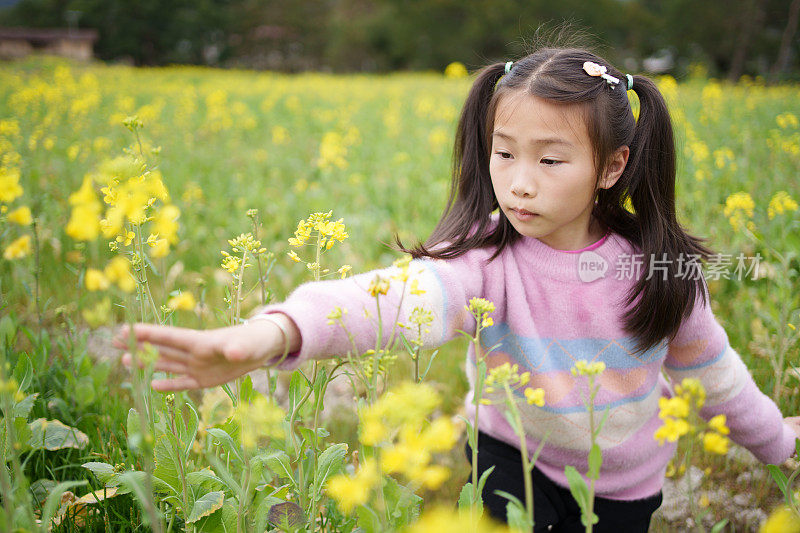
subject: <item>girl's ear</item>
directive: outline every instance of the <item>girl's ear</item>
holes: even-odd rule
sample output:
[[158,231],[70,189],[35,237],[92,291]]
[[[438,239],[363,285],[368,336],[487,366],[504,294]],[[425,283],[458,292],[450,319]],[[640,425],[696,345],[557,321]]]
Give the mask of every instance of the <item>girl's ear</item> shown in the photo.
[[604,189],[609,189],[615,184],[623,172],[626,166],[630,152],[629,147],[623,145],[612,154],[610,161],[606,168],[605,174],[599,184],[599,188]]

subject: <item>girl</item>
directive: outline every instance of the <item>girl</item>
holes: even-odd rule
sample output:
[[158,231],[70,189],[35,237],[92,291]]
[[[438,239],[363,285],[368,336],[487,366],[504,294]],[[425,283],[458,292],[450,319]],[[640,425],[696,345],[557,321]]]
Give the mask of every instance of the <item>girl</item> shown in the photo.
[[[405,322],[411,310],[423,304],[436,317],[424,339],[427,348],[439,345],[476,326],[465,306],[473,296],[494,302],[493,325],[481,333],[485,346],[499,345],[486,358],[489,369],[508,361],[531,373],[531,386],[545,389],[545,406],[525,405],[523,415],[528,447],[532,453],[549,434],[534,469],[536,530],[581,531],[580,511],[566,488],[565,465],[586,471],[590,438],[580,379],[569,372],[578,359],[605,362],[594,409],[609,412],[599,439],[604,461],[596,489],[597,531],[646,531],[652,514],[659,505],[666,466],[676,445],[659,445],[652,436],[660,425],[658,399],[671,393],[663,369],[674,382],[690,376],[700,379],[708,394],[702,416],[726,415],[732,438],[765,463],[781,463],[793,453],[799,418],[783,419],[776,405],[759,391],[713,314],[698,260],[711,252],[679,225],[675,210],[675,144],[666,103],[653,82],[646,77],[625,75],[594,54],[578,49],[542,49],[514,63],[489,65],[478,74],[462,111],[455,146],[455,167],[448,206],[429,240],[410,250],[417,290],[404,294],[394,285],[382,300],[382,306],[400,306],[400,321]],[[216,386],[290,353],[277,367],[290,370],[306,360],[346,353],[351,345],[345,332],[325,318],[337,306],[349,309],[344,321],[362,352],[375,345],[376,327],[363,311],[375,316],[375,300],[365,290],[376,274],[388,279],[392,268],[343,280],[303,284],[282,304],[267,306],[245,325],[206,331],[138,324],[133,330],[138,341],[151,343],[161,352],[157,368],[177,376],[152,382],[157,390],[172,390]],[[492,516],[505,520],[505,500],[494,493],[498,488],[524,498],[518,439],[499,409],[489,405],[480,410],[479,470],[495,467],[483,491],[484,502]],[[640,102],[640,116],[635,120],[626,91],[634,90]],[[471,347],[467,357],[467,374],[474,384],[476,355]],[[468,417],[475,412],[471,396],[465,402]],[[123,327],[118,344],[122,347],[128,333]]]

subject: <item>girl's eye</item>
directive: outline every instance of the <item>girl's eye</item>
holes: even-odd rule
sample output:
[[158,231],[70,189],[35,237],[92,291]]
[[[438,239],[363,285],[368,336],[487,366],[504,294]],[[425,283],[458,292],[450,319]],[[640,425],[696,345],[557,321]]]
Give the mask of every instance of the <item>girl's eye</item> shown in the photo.
[[510,153],[501,151],[498,151],[495,153],[499,155],[501,159],[511,159],[512,155]]
[[561,162],[553,159],[545,158],[541,160],[541,163],[548,166],[553,166]]

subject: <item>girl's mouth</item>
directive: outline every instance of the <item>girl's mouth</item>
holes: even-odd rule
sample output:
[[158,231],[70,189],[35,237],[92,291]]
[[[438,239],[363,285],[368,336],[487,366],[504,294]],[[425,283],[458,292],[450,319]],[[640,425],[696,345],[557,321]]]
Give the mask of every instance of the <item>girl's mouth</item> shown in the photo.
[[511,208],[510,210],[518,220],[523,221],[528,221],[533,219],[539,215],[535,213],[519,208]]

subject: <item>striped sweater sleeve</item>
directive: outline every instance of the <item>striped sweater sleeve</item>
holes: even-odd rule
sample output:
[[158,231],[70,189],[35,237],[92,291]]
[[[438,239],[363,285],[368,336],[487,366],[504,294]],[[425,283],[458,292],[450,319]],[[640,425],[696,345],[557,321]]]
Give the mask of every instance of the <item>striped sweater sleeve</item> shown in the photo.
[[[474,331],[475,323],[465,307],[471,297],[479,295],[482,289],[482,270],[478,264],[481,254],[474,250],[458,258],[445,261],[424,259],[411,261],[408,267],[408,280],[404,282],[401,268],[394,266],[364,273],[345,279],[305,283],[294,290],[285,302],[264,307],[252,316],[282,312],[294,321],[301,334],[301,348],[278,366],[283,370],[291,370],[309,359],[319,359],[352,353],[356,356],[376,347],[379,336],[383,348],[392,339],[397,340],[402,330],[410,340],[417,337],[416,329],[403,330],[397,324],[411,325],[409,320],[416,307],[431,313],[433,320],[423,333],[422,341],[425,348],[440,346],[458,335],[457,330]],[[370,292],[370,286],[379,279],[389,283],[388,291],[377,299]],[[329,315],[337,308],[341,309],[344,326],[329,319]]]
[[739,355],[730,345],[725,331],[716,319],[708,303],[698,299],[692,312],[682,325],[674,339],[669,344],[664,368],[675,385],[688,377],[698,378],[704,386],[707,395],[705,404],[700,413],[704,419],[725,413],[732,440],[751,451],[763,463],[777,464],[782,462],[793,454],[795,438],[793,430],[783,422],[783,418],[776,404],[759,389]]

